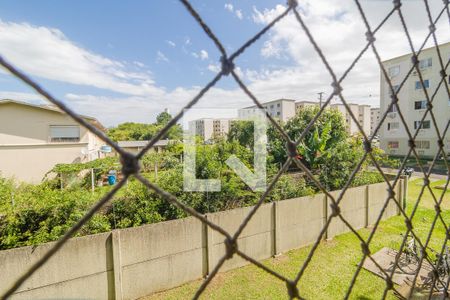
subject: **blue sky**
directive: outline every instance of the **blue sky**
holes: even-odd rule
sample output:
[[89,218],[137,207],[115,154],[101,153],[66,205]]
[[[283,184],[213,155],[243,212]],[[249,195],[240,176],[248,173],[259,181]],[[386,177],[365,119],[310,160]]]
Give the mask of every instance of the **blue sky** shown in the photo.
[[[0,54],[23,70],[59,98],[81,113],[95,116],[107,126],[126,121],[152,122],[157,113],[168,107],[173,114],[192,98],[218,71],[219,52],[179,1],[55,1],[1,1],[0,6]],[[318,91],[331,92],[329,76],[295,20],[290,15],[247,51],[236,62],[239,74],[262,102],[284,97],[300,100],[316,100]],[[352,1],[325,0],[301,0],[299,8],[338,73],[345,70],[365,42],[363,26]],[[190,1],[223,43],[230,54],[284,9],[285,1],[257,0],[259,1]],[[352,74],[345,95],[349,101],[377,105],[379,69],[369,52]],[[238,108],[249,105],[250,101],[229,78],[225,78],[200,103],[200,107]],[[379,45],[386,59],[409,52],[406,41],[398,25],[398,20],[393,19],[380,34]],[[39,99],[32,91],[8,74],[0,72],[0,99],[5,97],[34,102]],[[418,45],[425,35],[427,27],[426,15],[419,9],[420,1],[403,6]],[[370,19],[376,25],[392,6],[391,1],[362,1]],[[449,40],[448,23],[444,19],[438,31],[442,43]],[[431,9],[435,15],[441,6],[435,5]]]

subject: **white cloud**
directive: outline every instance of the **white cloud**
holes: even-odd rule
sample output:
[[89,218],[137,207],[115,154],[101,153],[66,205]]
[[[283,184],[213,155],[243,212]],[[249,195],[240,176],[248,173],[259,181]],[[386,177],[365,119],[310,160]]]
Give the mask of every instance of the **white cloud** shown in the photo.
[[226,3],[224,6],[225,9],[231,12],[233,12],[233,8],[234,9],[232,4],[230,3]]
[[[67,94],[65,99],[78,112],[96,117],[107,125],[128,121],[152,122],[157,114],[167,107],[174,114],[198,93],[201,87],[179,87],[169,91],[157,86],[146,72],[132,72],[127,64],[106,58],[88,51],[70,41],[58,30],[24,24],[0,23],[0,52],[31,75],[77,84],[94,86],[122,93],[127,95],[111,97],[92,95]],[[310,42],[295,18],[290,15],[278,23],[262,39],[260,51],[264,64],[241,70],[237,59],[235,72],[248,83],[249,90],[262,102],[284,97],[302,100],[315,100],[319,91],[331,94],[331,78]],[[364,25],[358,12],[351,0],[329,0],[325,5],[320,1],[300,0],[298,9],[312,34],[339,77],[366,44]],[[343,83],[343,94],[349,101],[377,105],[376,100],[379,94],[379,68],[370,48],[364,55]],[[383,59],[387,59],[410,52],[404,33],[398,21],[398,16],[393,15],[376,36],[376,45]],[[213,88],[199,102],[197,107],[241,107],[252,104],[249,98],[237,88]],[[416,48],[421,43],[428,31],[428,20],[419,1],[404,2],[402,6]],[[363,7],[372,26],[376,26],[393,6],[391,2],[363,2]],[[285,10],[285,6],[279,5],[272,9],[260,10],[254,9],[252,17],[255,23],[265,25]],[[444,17],[437,25],[438,38],[441,43],[450,41],[448,26]],[[188,36],[180,46],[188,54],[201,58],[202,51],[196,53],[185,49],[191,42]],[[210,63],[206,69],[215,73],[220,72],[220,63]],[[438,5],[431,1],[432,15],[436,16]],[[167,57],[160,51],[160,60],[166,62]],[[35,97],[30,94],[22,97]]]
[[165,54],[158,50],[157,53],[156,62],[169,62],[169,60],[166,56]]
[[[261,56],[265,58],[285,58],[291,61],[290,67],[259,68],[245,72],[250,83],[250,89],[257,95],[264,96],[301,98],[315,100],[319,91],[331,92],[331,77],[295,17],[291,14],[275,25],[265,39],[260,50]],[[325,3],[321,1],[303,0],[299,2],[298,10],[311,33],[338,77],[348,68],[357,55],[367,43],[365,35],[366,29],[357,8],[352,1],[332,0]],[[348,101],[378,105],[379,85],[379,66],[370,47],[343,82],[343,93]],[[383,60],[408,53],[410,49],[397,14],[394,14],[376,35],[376,46]],[[401,5],[416,50],[423,41],[428,31],[429,23],[422,1],[406,1]],[[392,7],[392,2],[373,2],[367,1],[362,4],[373,29],[385,17]],[[285,10],[285,6],[279,5],[272,9],[259,10],[254,7],[252,18],[255,23],[266,25]],[[445,18],[442,18],[437,27],[438,38],[441,43],[450,41],[450,36]],[[432,13],[436,17],[438,9],[443,6],[433,2]],[[432,38],[426,46],[432,46]]]
[[34,26],[27,23],[0,22],[0,52],[5,58],[24,71],[38,77],[74,84],[95,87],[125,94],[137,95],[160,94],[161,90],[154,86],[154,82],[147,72],[135,72],[130,70],[130,66],[126,63],[113,60],[91,52],[72,42],[58,29]]
[[201,51],[197,53],[195,52],[191,52],[191,55],[195,58],[203,60],[205,60],[209,58],[209,55],[207,51],[202,49]]
[[241,20],[243,19],[243,15],[241,10],[236,10],[235,13],[237,17]]
[[221,68],[219,64],[209,64],[207,68],[208,68],[208,70],[212,72],[217,73],[221,71]]
[[174,47],[176,47],[176,43],[170,40],[166,40],[166,42],[169,46]]
[[22,101],[32,103],[42,103],[46,101],[41,95],[33,93],[18,92],[8,91],[0,91],[0,100],[2,99],[6,99]]
[[224,6],[225,9],[232,13],[234,12],[234,13],[238,19],[242,20],[243,19],[243,15],[242,10],[238,9],[235,9],[233,5],[230,3],[226,3]]
[[144,68],[145,66],[145,64],[141,62],[137,61],[132,62],[137,66],[141,68]]
[[282,49],[278,43],[275,43],[270,40],[266,40],[268,41],[265,41],[261,50],[261,55],[266,58],[270,58],[272,57],[279,58],[281,57]]
[[200,56],[201,60],[205,60],[208,59],[209,56],[207,51],[205,50],[201,50],[200,52]]

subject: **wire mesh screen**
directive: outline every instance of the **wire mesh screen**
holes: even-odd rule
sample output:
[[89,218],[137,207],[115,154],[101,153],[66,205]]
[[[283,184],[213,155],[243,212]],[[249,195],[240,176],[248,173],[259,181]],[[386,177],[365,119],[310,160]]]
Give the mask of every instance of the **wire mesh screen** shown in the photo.
[[[179,122],[183,115],[182,109],[157,135],[153,137],[142,151],[136,155],[126,152],[101,131],[88,122],[28,76],[0,56],[0,64],[11,73],[66,113],[77,122],[88,129],[117,151],[121,158],[123,178],[115,187],[102,198],[68,231],[52,247],[47,253],[28,269],[1,298],[8,298],[37,270],[41,267],[106,203],[123,187],[128,178],[133,176],[148,188],[163,197],[166,201],[199,220],[213,230],[221,234],[225,241],[226,253],[211,270],[194,295],[194,299],[199,298],[226,260],[237,255],[273,276],[273,280],[284,281],[288,298],[302,298],[302,287],[299,283],[311,262],[326,231],[333,219],[340,219],[360,242],[361,258],[345,293],[345,299],[349,298],[366,260],[370,261],[377,267],[385,282],[384,299],[389,291],[397,289],[392,279],[405,248],[409,248],[409,238],[412,236],[421,254],[414,272],[413,286],[418,278],[421,265],[428,263],[434,270],[429,283],[431,287],[428,297],[436,290],[441,292],[446,298],[450,280],[450,276],[441,276],[440,266],[431,259],[428,247],[433,230],[438,223],[445,228],[446,236],[441,242],[439,256],[444,258],[447,242],[450,237],[450,230],[443,216],[441,205],[450,180],[447,176],[442,195],[437,195],[429,184],[431,171],[438,158],[447,156],[444,140],[450,125],[448,120],[444,130],[439,130],[433,107],[433,102],[439,89],[444,87],[450,100],[450,94],[447,71],[450,61],[439,49],[436,34],[436,23],[442,19],[450,20],[449,1],[444,0],[439,13],[435,19],[432,18],[428,0],[424,0],[423,9],[429,20],[428,33],[420,48],[415,49],[407,26],[405,22],[401,0],[394,0],[392,8],[380,23],[375,26],[369,24],[366,14],[359,0],[354,1],[365,27],[366,35],[358,38],[367,39],[365,46],[354,59],[342,76],[338,77],[301,14],[296,0],[288,1],[286,9],[259,32],[248,40],[234,53],[228,54],[224,46],[188,0],[180,0],[181,3],[216,46],[221,54],[221,70],[183,109],[188,109],[194,107],[203,96],[225,76],[231,76],[246,95],[261,109],[264,107],[236,72],[235,60],[241,55],[277,23],[288,15],[292,15],[298,22],[299,35],[302,31],[307,37],[332,79],[333,93],[328,96],[318,112],[297,140],[292,140],[276,120],[267,112],[268,119],[285,140],[288,157],[259,200],[244,219],[235,232],[228,232],[207,218],[140,174],[140,159],[157,141],[164,137],[170,128]],[[241,251],[237,240],[283,173],[289,168],[294,163],[331,201],[330,214],[304,261],[299,267],[295,277],[288,278]],[[336,197],[324,187],[300,159],[296,149],[335,96],[341,101],[350,117],[355,122],[362,137],[365,153],[343,188]],[[422,116],[421,125],[429,115],[437,136],[438,149],[430,166],[425,166],[421,161],[416,145],[416,139],[419,135],[420,125],[415,131],[410,130],[400,105],[398,96],[413,73],[417,74],[421,86],[425,86],[423,71],[420,67],[418,57],[430,39],[434,44],[439,66],[441,78],[435,90],[422,88],[426,102],[426,109]],[[380,112],[380,120],[372,135],[368,135],[362,127],[344,95],[345,88],[342,83],[364,54],[369,51],[373,52],[384,80],[391,92],[391,100],[386,110]],[[385,180],[389,193],[368,236],[364,238],[341,213],[340,203],[362,165],[366,161],[370,161]],[[376,38],[378,32],[390,18],[399,18],[410,47],[412,65],[398,87],[394,86],[378,52]],[[372,152],[373,139],[385,124],[387,116],[394,109],[397,113],[409,139],[407,155],[403,159],[394,180],[388,178]],[[404,221],[406,229],[393,268],[387,272],[373,256],[370,246],[386,207],[391,203],[395,203]],[[399,183],[402,172],[409,157],[417,161],[424,183],[410,213],[407,212],[395,190]],[[425,190],[431,193],[435,208],[434,219],[429,220],[429,229],[425,239],[421,238],[414,229],[412,220]],[[446,169],[449,169],[448,161],[444,159]]]

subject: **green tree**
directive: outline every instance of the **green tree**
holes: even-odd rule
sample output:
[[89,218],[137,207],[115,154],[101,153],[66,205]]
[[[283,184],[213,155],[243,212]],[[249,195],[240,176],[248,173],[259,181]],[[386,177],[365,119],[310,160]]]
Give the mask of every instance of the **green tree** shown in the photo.
[[152,124],[127,122],[118,125],[117,127],[110,128],[107,133],[109,137],[115,141],[140,140],[148,140],[152,138],[158,131],[158,127]]
[[228,140],[231,141],[236,141],[243,146],[249,148],[247,149],[251,149],[253,148],[254,140],[254,127],[253,122],[249,121],[241,120],[237,121],[232,121],[230,129],[228,135]]
[[161,113],[156,117],[156,124],[159,125],[163,125],[163,126],[167,124],[172,118],[171,114],[165,111]]

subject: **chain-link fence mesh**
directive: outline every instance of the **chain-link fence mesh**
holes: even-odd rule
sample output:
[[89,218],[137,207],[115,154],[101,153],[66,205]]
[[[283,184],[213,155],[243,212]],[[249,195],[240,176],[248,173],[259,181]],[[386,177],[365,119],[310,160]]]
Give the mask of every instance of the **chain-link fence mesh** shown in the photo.
[[[439,20],[446,18],[450,21],[449,0],[444,0],[438,15],[433,20],[428,0],[423,0],[424,10],[429,21],[428,34],[418,50],[414,48],[404,17],[401,0],[394,0],[392,9],[376,27],[370,25],[359,0],[354,1],[366,30],[366,44],[342,75],[338,77],[314,37],[299,11],[297,0],[289,0],[285,11],[278,16],[229,56],[222,44],[188,0],[179,0],[221,52],[221,71],[158,133],[152,138],[144,149],[136,155],[127,153],[101,131],[86,121],[62,102],[54,97],[35,81],[0,56],[0,64],[10,72],[63,111],[81,125],[85,127],[113,148],[121,156],[123,179],[101,199],[67,232],[53,245],[51,249],[27,270],[2,297],[6,299],[14,293],[32,274],[46,263],[90,218],[122,188],[129,177],[133,176],[151,190],[163,197],[166,201],[193,216],[214,230],[223,235],[225,239],[226,253],[212,269],[193,297],[197,299],[204,291],[226,260],[237,255],[273,276],[275,280],[281,280],[286,284],[288,297],[293,298],[302,298],[299,287],[299,282],[310,264],[333,218],[339,218],[360,242],[362,256],[346,292],[345,299],[350,297],[365,260],[370,260],[384,276],[385,284],[383,299],[387,296],[388,291],[397,289],[392,279],[401,258],[402,251],[407,245],[409,235],[414,238],[422,254],[418,262],[411,285],[415,286],[422,264],[429,263],[435,275],[440,273],[427,251],[434,228],[438,222],[444,227],[446,234],[440,249],[440,256],[444,253],[450,234],[450,230],[443,216],[441,205],[450,180],[448,175],[441,195],[436,195],[430,185],[430,173],[439,157],[446,157],[444,140],[450,125],[449,120],[443,131],[439,131],[438,123],[433,111],[433,102],[439,89],[444,87],[450,100],[450,92],[447,80],[447,69],[450,62],[439,49],[436,34],[436,25]],[[140,174],[139,161],[148,150],[159,140],[182,118],[184,109],[192,108],[203,96],[225,76],[231,75],[242,90],[260,109],[264,109],[262,104],[241,79],[235,70],[235,60],[264,35],[279,21],[291,13],[298,22],[300,30],[304,32],[331,76],[333,91],[296,141],[291,140],[280,124],[267,112],[267,118],[285,140],[288,158],[280,169],[258,201],[241,223],[236,232],[230,233],[210,221],[202,214],[181,202],[173,195],[163,190]],[[288,278],[242,252],[239,248],[237,240],[268,195],[280,177],[292,163],[304,171],[306,175],[330,200],[331,212],[294,279]],[[337,197],[333,196],[317,179],[298,157],[296,149],[317,120],[327,108],[334,97],[338,98],[345,107],[350,117],[357,125],[363,140],[365,152]],[[422,88],[427,105],[421,121],[422,123],[429,114],[437,136],[438,150],[428,169],[421,161],[415,144],[421,125],[412,133],[400,106],[398,95],[413,72],[417,73],[421,86],[425,85],[418,57],[431,38],[438,57],[441,79],[433,92]],[[380,121],[369,138],[344,97],[342,83],[364,54],[368,51],[372,51],[392,96],[388,108],[380,113]],[[341,213],[339,205],[344,195],[365,161],[370,161],[382,176],[388,187],[388,194],[368,237],[364,238]],[[411,51],[411,59],[412,65],[398,87],[394,86],[382,61],[376,46],[376,34],[387,21],[397,16],[400,20]],[[372,153],[372,141],[380,130],[393,107],[395,107],[408,138],[409,149],[400,166],[394,179],[390,180]],[[406,230],[393,267],[389,272],[382,268],[372,255],[370,245],[386,208],[390,202],[395,203],[406,226]],[[399,181],[406,163],[410,157],[415,159],[424,178],[424,183],[409,215],[394,191]],[[435,214],[430,226],[426,239],[421,239],[413,227],[413,219],[425,190],[431,194],[435,207]],[[450,281],[450,277],[433,276],[428,297],[431,298],[433,290],[439,290],[446,298]],[[445,168],[449,169],[448,161],[444,158]]]

